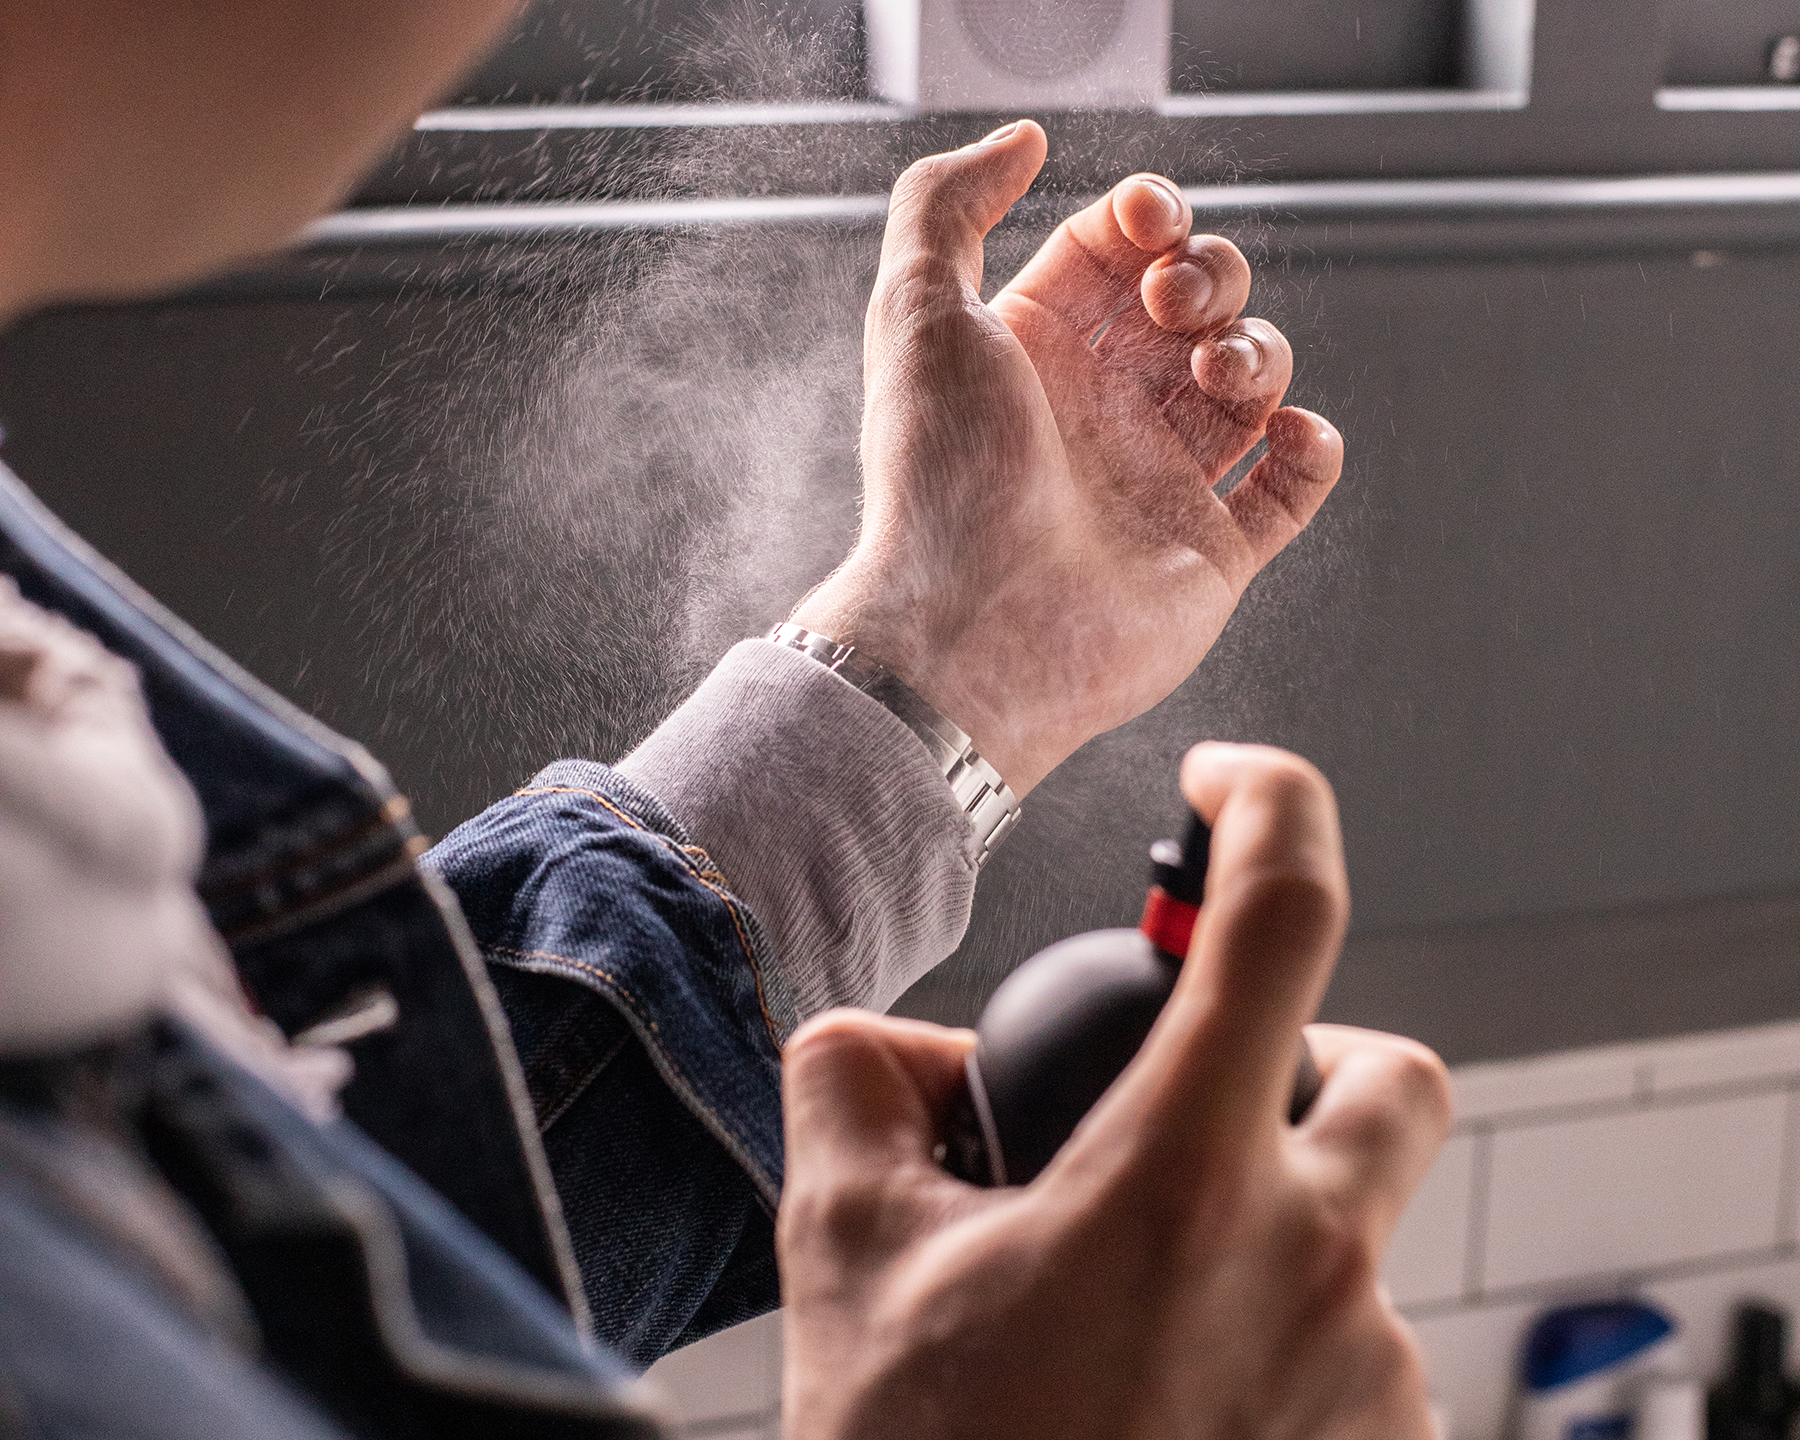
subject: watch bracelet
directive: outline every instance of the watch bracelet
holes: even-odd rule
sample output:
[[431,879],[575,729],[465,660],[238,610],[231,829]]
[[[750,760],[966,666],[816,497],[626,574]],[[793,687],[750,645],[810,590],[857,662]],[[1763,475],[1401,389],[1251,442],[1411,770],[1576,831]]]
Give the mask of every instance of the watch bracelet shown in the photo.
[[769,642],[800,652],[834,673],[890,711],[918,738],[972,825],[978,844],[975,863],[979,869],[1020,821],[1021,804],[996,769],[977,752],[970,737],[891,672],[854,648],[790,622],[776,625],[765,637]]

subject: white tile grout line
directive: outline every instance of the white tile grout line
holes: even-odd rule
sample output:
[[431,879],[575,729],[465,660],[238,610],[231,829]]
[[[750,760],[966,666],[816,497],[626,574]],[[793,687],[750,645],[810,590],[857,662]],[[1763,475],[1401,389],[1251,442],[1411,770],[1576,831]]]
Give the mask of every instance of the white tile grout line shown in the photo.
[[760,1426],[766,1427],[779,1420],[779,1407],[708,1418],[679,1427],[678,1433],[690,1440],[700,1440],[713,1435],[727,1435]]
[[1473,1304],[1480,1303],[1485,1276],[1485,1258],[1492,1162],[1493,1126],[1485,1125],[1473,1131],[1470,1197],[1466,1222],[1461,1301],[1452,1303]]
[[1800,1257],[1800,1245],[1788,1242],[1750,1250],[1728,1252],[1628,1270],[1599,1271],[1584,1275],[1565,1276],[1482,1292],[1472,1298],[1425,1301],[1397,1308],[1410,1321],[1432,1320],[1534,1301],[1563,1302],[1577,1296],[1627,1294],[1651,1284],[1730,1271],[1752,1269],[1788,1263]]
[[1452,1134],[1476,1134],[1627,1114],[1644,1109],[1672,1109],[1724,1099],[1739,1098],[1789,1091],[1800,1083],[1800,1074],[1789,1073],[1698,1084],[1676,1090],[1641,1093],[1635,1077],[1631,1094],[1493,1112],[1453,1125]]

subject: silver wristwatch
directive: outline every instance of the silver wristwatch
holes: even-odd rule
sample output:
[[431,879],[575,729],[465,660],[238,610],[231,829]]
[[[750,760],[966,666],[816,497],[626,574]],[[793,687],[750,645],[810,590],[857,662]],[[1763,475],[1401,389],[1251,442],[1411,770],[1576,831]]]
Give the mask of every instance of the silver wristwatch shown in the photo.
[[766,639],[810,657],[888,709],[919,738],[969,818],[977,840],[976,865],[981,866],[1018,823],[1021,813],[1020,802],[992,765],[979,755],[967,734],[943,716],[900,679],[851,647],[789,622],[775,626]]

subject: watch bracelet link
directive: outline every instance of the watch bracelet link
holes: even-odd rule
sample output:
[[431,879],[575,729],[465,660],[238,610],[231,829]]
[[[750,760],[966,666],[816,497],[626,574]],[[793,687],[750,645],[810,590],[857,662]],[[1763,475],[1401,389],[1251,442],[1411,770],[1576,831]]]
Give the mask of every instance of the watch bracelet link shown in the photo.
[[1020,802],[993,766],[978,754],[968,734],[946,718],[895,675],[855,649],[793,623],[776,624],[765,639],[798,652],[819,663],[893,713],[919,739],[972,824],[977,842],[976,865],[979,869],[1016,826],[1021,816]]

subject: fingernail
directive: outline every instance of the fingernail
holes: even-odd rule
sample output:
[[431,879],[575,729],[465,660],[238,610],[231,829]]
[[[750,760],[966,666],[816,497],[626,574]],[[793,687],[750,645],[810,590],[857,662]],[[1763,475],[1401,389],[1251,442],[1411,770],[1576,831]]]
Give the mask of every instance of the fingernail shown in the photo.
[[1183,260],[1168,267],[1165,282],[1173,287],[1190,314],[1197,315],[1204,311],[1213,296],[1215,285],[1212,275],[1203,267],[1195,262]]
[[1224,348],[1229,348],[1242,358],[1246,376],[1254,376],[1263,364],[1263,353],[1254,340],[1246,336],[1239,335],[1223,339],[1218,343]]
[[980,140],[963,148],[970,149],[979,148],[995,144],[1008,137],[1017,130],[1019,122],[1014,121],[995,130]]
[[1185,201],[1169,182],[1158,178],[1147,178],[1145,182],[1154,190],[1162,201],[1172,223],[1179,223],[1185,216]]

